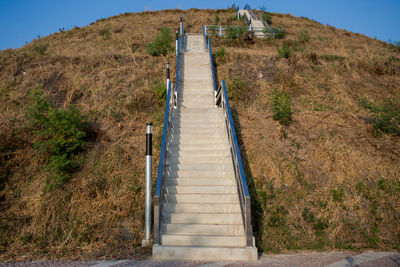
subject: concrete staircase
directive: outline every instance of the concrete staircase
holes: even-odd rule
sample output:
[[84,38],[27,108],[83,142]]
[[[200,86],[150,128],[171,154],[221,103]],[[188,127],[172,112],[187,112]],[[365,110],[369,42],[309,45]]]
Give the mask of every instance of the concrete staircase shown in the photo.
[[160,225],[160,245],[153,245],[153,259],[160,259],[201,260],[210,261],[252,261],[257,260],[257,250],[255,246],[247,247],[241,210],[225,122],[224,115],[220,108],[215,107],[214,100],[210,61],[209,55],[204,48],[203,35],[188,35],[186,41],[186,47],[184,55],[181,59],[183,63],[182,73],[183,85],[178,91],[178,108],[172,113],[170,129],[171,133],[167,143],[167,151],[165,185],[166,192],[162,201]]
[[[243,9],[244,10],[239,10],[238,13],[242,16],[246,15],[248,19],[251,19],[251,23],[250,24],[252,28],[263,28],[265,27],[263,21],[259,19],[253,18],[249,10]],[[256,32],[255,35],[258,37],[264,37],[264,34],[260,32]]]

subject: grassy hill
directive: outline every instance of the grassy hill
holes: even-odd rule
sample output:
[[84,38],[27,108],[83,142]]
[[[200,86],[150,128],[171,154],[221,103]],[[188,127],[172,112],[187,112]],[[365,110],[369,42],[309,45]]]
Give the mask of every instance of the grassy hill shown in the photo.
[[[88,26],[59,32],[33,41],[20,49],[0,51],[0,236],[0,260],[32,258],[116,258],[149,256],[149,249],[139,248],[143,238],[145,122],[154,122],[154,174],[157,168],[163,119],[165,62],[170,62],[175,70],[175,54],[172,50],[165,56],[149,56],[145,46],[154,39],[160,26],[170,28],[172,34],[178,27],[180,14],[184,17],[186,31],[200,33],[203,24],[240,25],[233,10],[203,10],[191,9],[125,14],[97,21]],[[305,250],[356,249],[400,249],[400,51],[399,47],[307,19],[272,13],[272,25],[285,30],[286,34],[282,39],[259,39],[245,38],[212,40],[217,78],[226,80],[252,198],[254,231],[258,248],[266,253]],[[57,159],[66,156],[70,165],[62,167]]]

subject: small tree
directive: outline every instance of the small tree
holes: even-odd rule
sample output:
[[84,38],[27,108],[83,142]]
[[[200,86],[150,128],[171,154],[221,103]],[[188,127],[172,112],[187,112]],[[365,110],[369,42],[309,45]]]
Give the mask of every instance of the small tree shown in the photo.
[[152,56],[158,56],[163,55],[165,56],[170,52],[174,51],[175,48],[172,45],[172,40],[170,36],[170,29],[168,28],[161,28],[159,29],[160,33],[156,35],[155,39],[152,42],[147,45],[147,52]]

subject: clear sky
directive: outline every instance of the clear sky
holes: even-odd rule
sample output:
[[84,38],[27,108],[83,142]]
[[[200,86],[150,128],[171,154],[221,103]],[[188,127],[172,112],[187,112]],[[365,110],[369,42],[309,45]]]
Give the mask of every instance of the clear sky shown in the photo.
[[220,1],[210,0],[147,0],[143,1],[131,0],[0,0],[0,49],[23,47],[25,42],[29,42],[39,35],[43,37],[57,31],[61,28],[69,29],[75,26],[84,26],[99,19],[127,12],[140,12],[146,10],[156,10],[178,8],[186,9],[194,7],[199,8],[226,8],[234,3],[242,8],[247,3],[253,8],[265,6],[268,11],[283,13],[289,13],[296,16],[304,16],[322,23],[360,33],[386,41],[400,41],[400,0],[292,0],[250,0],[246,1],[224,0]]

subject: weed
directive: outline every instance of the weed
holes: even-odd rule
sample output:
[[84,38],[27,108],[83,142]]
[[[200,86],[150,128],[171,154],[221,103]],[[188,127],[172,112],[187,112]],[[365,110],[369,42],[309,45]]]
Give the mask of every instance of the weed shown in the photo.
[[286,31],[282,29],[278,28],[274,28],[270,27],[271,28],[265,28],[264,31],[265,34],[268,35],[268,39],[283,39],[286,35]]
[[304,29],[305,30],[301,30],[298,37],[298,41],[303,44],[309,41],[310,40],[310,36],[308,35],[308,31]]
[[220,17],[216,14],[214,18],[215,24],[216,25],[218,25],[220,21]]
[[133,53],[135,53],[137,51],[138,47],[136,44],[132,44],[131,47],[132,54]]
[[277,49],[279,57],[282,57],[288,59],[290,57],[291,51],[287,44],[285,43],[284,42],[280,48],[278,47]]
[[378,181],[379,188],[382,190],[386,190],[388,187],[388,180],[386,179],[382,179]]
[[52,178],[49,182],[51,187],[61,185],[67,181],[78,165],[74,158],[76,154],[84,149],[86,145],[85,139],[86,135],[85,129],[86,123],[85,119],[75,107],[71,106],[66,110],[52,108],[43,94],[40,90],[33,90],[31,99],[33,103],[28,108],[27,113],[31,126],[40,139],[34,146],[38,150],[48,156],[48,167],[52,174]]
[[165,84],[163,83],[159,80],[153,80],[152,89],[152,91],[157,100],[158,100],[159,104],[161,104],[165,103],[166,99],[166,96],[167,92]]
[[225,47],[221,47],[216,51],[215,55],[217,58],[221,58],[224,57],[225,53]]
[[310,208],[304,207],[303,211],[302,212],[302,217],[304,220],[305,221],[309,223],[313,223],[315,220],[314,214],[308,209]]
[[270,26],[272,23],[272,14],[268,12],[267,12],[263,14],[262,17]]
[[328,54],[324,54],[326,55],[321,55],[320,58],[324,59],[326,61],[342,61],[346,58],[343,56]]
[[365,184],[361,181],[356,184],[356,188],[359,193],[363,193],[366,192],[367,188]]
[[286,225],[286,216],[288,213],[288,211],[282,206],[278,206],[280,207],[276,207],[275,211],[272,212],[271,216],[268,220],[268,225],[272,227],[280,227]]
[[236,77],[228,80],[227,85],[228,89],[229,88],[228,92],[228,96],[229,100],[232,100],[236,102],[243,102],[247,100],[248,90],[248,89],[245,83],[241,78]]
[[276,89],[273,91],[272,102],[273,114],[273,118],[278,121],[282,124],[285,125],[289,125],[291,120],[291,102],[288,95]]
[[170,36],[170,29],[168,28],[159,28],[160,34],[157,34],[155,38],[152,42],[147,45],[147,52],[152,56],[158,56],[163,55],[165,56],[170,52],[174,51],[174,47],[171,45],[172,40]]
[[36,41],[33,47],[33,50],[37,53],[41,55],[44,55],[48,48],[48,43],[38,43]]
[[400,103],[390,100],[386,101],[385,103],[380,106],[375,105],[367,99],[360,99],[360,105],[368,110],[372,113],[373,117],[373,126],[374,130],[383,132],[391,134],[396,136],[400,136]]
[[105,40],[109,40],[111,37],[111,33],[109,28],[107,27],[103,29],[100,31],[100,33],[103,37]]
[[316,235],[322,235],[324,230],[328,228],[328,223],[325,221],[319,218],[313,225],[313,230],[314,230]]
[[330,190],[330,192],[332,196],[334,201],[337,202],[342,202],[343,200],[344,193],[344,189],[341,187],[340,189],[336,190],[334,189]]

